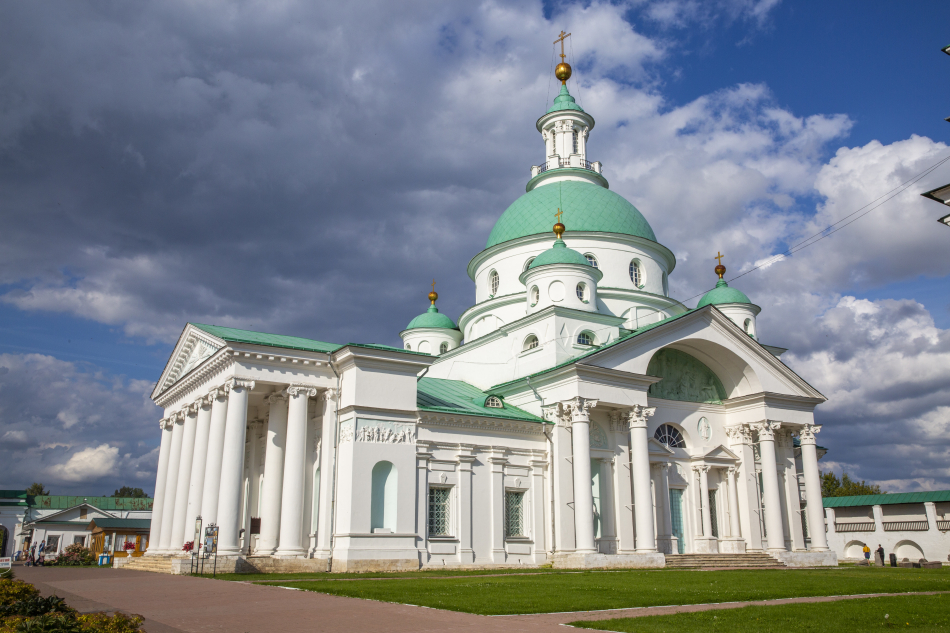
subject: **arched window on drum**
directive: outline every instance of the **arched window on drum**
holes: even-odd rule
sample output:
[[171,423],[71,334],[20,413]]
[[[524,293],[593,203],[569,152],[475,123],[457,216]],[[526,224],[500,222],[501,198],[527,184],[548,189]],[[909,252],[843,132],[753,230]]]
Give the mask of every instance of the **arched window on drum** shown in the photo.
[[663,424],[655,431],[654,439],[671,448],[685,448],[685,442],[680,431],[671,425],[667,424]]

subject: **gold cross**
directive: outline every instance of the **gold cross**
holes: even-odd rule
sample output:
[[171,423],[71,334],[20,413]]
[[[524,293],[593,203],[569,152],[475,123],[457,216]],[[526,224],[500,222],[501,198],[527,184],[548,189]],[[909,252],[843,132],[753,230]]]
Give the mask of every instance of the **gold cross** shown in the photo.
[[561,221],[561,217],[563,213],[559,208],[558,211],[555,215],[557,219],[558,223],[562,222]]
[[435,288],[436,282],[433,278],[432,287],[433,293],[435,290]]
[[717,252],[717,256],[714,257],[714,259],[717,259],[720,266],[721,264],[721,260],[724,256],[718,251]]
[[570,33],[566,33],[562,30],[560,33],[559,38],[554,41],[554,45],[560,42],[561,46],[561,51],[560,56],[562,59],[562,64],[565,58],[564,45],[564,40],[572,35]]

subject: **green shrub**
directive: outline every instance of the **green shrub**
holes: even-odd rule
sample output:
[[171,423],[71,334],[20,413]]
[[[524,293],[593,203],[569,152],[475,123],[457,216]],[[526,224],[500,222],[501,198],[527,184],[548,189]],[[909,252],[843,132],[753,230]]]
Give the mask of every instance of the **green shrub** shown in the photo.
[[58,566],[75,566],[92,565],[96,563],[91,550],[80,544],[73,544],[66,547],[62,553],[58,555],[56,559],[47,564]]
[[39,595],[39,591],[29,583],[16,580],[5,580],[0,580],[0,605],[7,605],[26,600]]
[[92,613],[88,614],[78,615],[77,620],[81,626],[81,631],[91,633],[136,633],[140,631],[140,627],[144,619],[141,615],[127,615],[119,613],[109,616],[103,613]]
[[48,614],[18,622],[14,631],[17,633],[82,633],[82,629],[78,621],[70,615],[54,615]]
[[56,596],[43,597],[37,596],[36,596],[10,604],[0,605],[0,617],[17,615],[30,616],[38,616],[54,612],[61,613],[69,613],[74,611],[66,605],[63,599]]

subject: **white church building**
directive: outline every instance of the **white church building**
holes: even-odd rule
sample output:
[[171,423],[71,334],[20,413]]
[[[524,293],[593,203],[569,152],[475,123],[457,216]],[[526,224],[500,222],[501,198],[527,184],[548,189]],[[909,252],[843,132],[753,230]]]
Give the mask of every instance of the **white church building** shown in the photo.
[[596,122],[567,91],[570,67],[562,62],[555,73],[562,82],[560,93],[536,125],[544,143],[545,161],[532,168],[526,191],[498,219],[484,247],[468,264],[476,301],[455,321],[438,311],[434,291],[429,309],[402,330],[403,348],[366,344],[332,344],[309,339],[188,323],[151,397],[165,410],[148,553],[143,559],[183,555],[182,546],[193,539],[196,520],[219,526],[218,569],[327,569],[349,571],[455,566],[661,567],[678,554],[769,555],[788,565],[835,565],[836,557],[827,545],[813,411],[826,398],[778,359],[783,349],[761,344],[755,320],[761,309],[724,281],[721,259],[716,286],[692,310],[669,296],[668,279],[677,262],[638,209],[608,188],[600,163],[588,160],[588,138]]

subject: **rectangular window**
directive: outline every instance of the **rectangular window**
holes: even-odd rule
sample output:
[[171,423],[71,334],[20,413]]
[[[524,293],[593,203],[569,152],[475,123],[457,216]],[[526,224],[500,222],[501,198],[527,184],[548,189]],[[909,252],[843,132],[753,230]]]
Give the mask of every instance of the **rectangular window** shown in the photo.
[[708,496],[709,507],[711,523],[712,536],[717,538],[719,537],[718,520],[716,500],[716,490],[710,490]]
[[85,541],[85,537],[84,536],[74,535],[73,540],[73,544],[75,544],[84,545]]
[[576,154],[578,153],[578,132],[574,131],[572,135],[573,145],[573,153]]
[[58,552],[60,536],[58,535],[51,535],[47,537],[45,552],[51,554]]
[[505,491],[505,534],[506,538],[525,536],[524,523],[524,497],[525,493],[522,491]]
[[429,488],[428,503],[428,528],[429,536],[450,536],[450,488],[433,488]]

